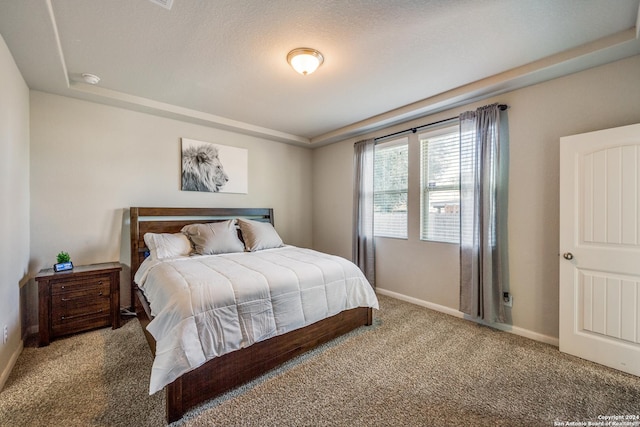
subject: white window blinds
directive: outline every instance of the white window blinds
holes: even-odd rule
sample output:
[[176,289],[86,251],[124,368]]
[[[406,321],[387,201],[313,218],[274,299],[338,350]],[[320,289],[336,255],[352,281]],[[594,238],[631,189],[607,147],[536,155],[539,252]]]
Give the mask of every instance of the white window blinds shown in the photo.
[[377,144],[375,149],[374,172],[374,235],[384,237],[407,238],[407,207],[408,185],[408,138],[402,138],[391,141]]
[[440,242],[459,243],[460,211],[460,193],[459,189],[460,155],[459,127],[456,125],[420,134],[419,138],[421,151],[421,173],[422,177],[421,188],[421,239]]

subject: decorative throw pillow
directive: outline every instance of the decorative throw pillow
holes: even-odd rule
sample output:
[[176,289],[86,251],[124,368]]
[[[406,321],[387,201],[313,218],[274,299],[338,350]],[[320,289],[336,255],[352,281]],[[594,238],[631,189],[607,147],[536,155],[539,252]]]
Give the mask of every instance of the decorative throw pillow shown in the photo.
[[183,227],[181,231],[189,238],[193,244],[196,253],[204,255],[218,254],[238,252],[244,252],[244,247],[238,236],[234,220],[228,220],[219,222],[200,224],[191,224]]
[[150,256],[155,259],[162,259],[180,256],[186,256],[190,255],[193,249],[190,241],[184,234],[180,233],[170,234],[172,233],[146,233],[144,236],[144,241],[150,252]]
[[246,250],[251,252],[266,249],[281,247],[284,245],[282,240],[271,223],[238,218],[238,222],[242,235],[245,244]]

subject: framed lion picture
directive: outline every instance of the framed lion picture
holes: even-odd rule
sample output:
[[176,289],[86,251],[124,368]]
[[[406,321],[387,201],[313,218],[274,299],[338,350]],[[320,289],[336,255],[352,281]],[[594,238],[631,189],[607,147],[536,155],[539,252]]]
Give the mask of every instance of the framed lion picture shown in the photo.
[[235,193],[248,194],[248,150],[240,148],[189,139],[181,138],[182,161],[181,190],[222,193]]

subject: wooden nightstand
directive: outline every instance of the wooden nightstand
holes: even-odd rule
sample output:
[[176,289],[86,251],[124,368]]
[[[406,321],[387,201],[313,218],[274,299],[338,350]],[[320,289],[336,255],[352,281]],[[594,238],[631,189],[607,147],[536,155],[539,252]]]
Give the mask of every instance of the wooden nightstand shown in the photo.
[[111,325],[113,329],[120,328],[120,311],[119,304],[120,300],[119,277],[122,265],[116,262],[77,266],[71,271],[54,272],[52,268],[44,269],[39,272],[35,279],[38,283],[39,301],[39,346],[47,346],[52,338],[59,336]]

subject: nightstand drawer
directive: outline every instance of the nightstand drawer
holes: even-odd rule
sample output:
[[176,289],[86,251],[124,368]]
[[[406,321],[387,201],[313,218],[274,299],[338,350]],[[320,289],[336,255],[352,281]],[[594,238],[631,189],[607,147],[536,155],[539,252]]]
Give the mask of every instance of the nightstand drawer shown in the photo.
[[111,300],[108,292],[104,293],[97,288],[92,289],[82,294],[78,293],[69,298],[69,294],[54,295],[52,299],[52,323],[55,324],[65,320],[70,320],[95,313],[109,313]]
[[111,284],[109,275],[102,275],[98,276],[91,276],[84,278],[78,278],[67,280],[51,281],[51,294],[54,295],[63,293],[67,294],[81,292],[89,288],[99,287],[105,291],[105,294],[108,294],[110,289]]
[[70,334],[82,331],[106,326],[110,325],[110,312],[108,308],[103,308],[96,311],[87,312],[79,314],[63,316],[58,318],[53,317],[51,327],[54,336]]

